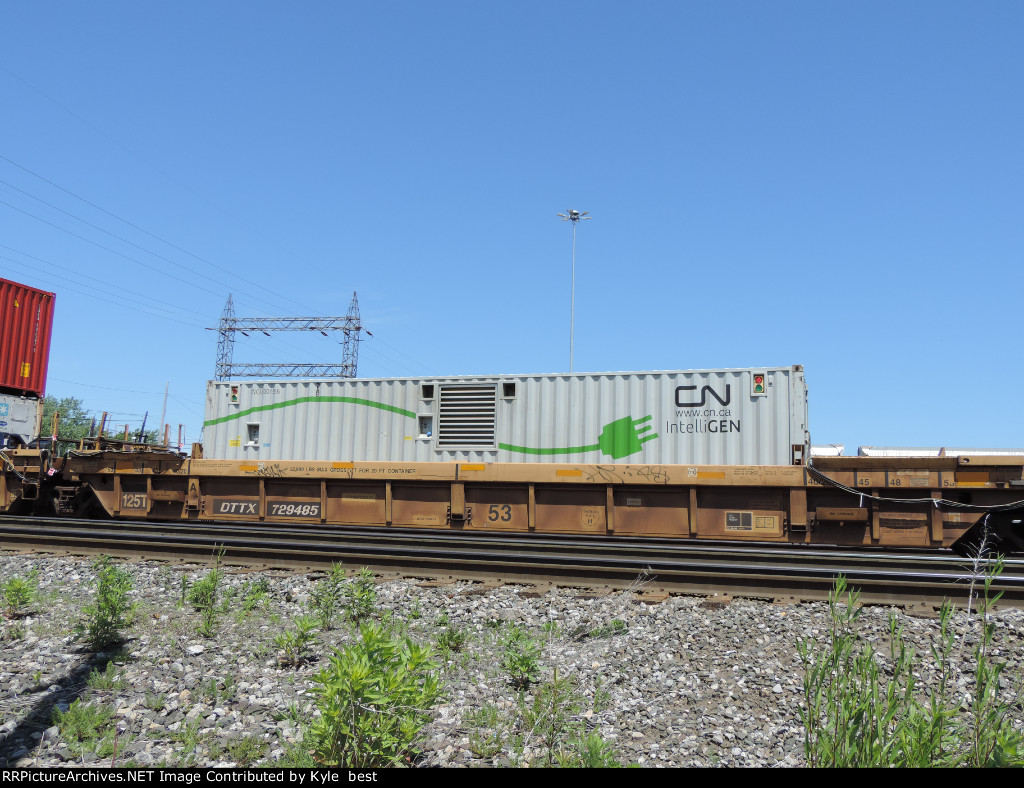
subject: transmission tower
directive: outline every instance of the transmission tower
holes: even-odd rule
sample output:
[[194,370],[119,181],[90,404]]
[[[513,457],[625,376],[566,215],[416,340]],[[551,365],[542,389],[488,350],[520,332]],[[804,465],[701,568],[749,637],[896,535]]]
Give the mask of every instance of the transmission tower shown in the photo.
[[232,367],[234,336],[229,326],[233,325],[235,319],[232,296],[229,294],[220,322],[216,364],[216,380],[223,380],[227,378],[226,371],[223,375],[221,370],[228,370]]
[[341,377],[352,378],[357,377],[357,368],[361,326],[359,309],[356,292],[354,291],[347,315],[345,317],[345,335],[342,352],[342,365]]
[[[301,317],[235,318],[231,294],[229,296],[218,327],[219,336],[215,380],[226,380],[236,377],[331,377],[354,378],[357,374],[360,333],[365,330],[361,324],[357,296],[354,291],[348,314],[340,317]],[[248,336],[250,332],[260,332],[270,337],[270,331],[318,331],[326,337],[329,331],[344,331],[342,364],[300,363],[233,363],[233,349],[236,331]]]

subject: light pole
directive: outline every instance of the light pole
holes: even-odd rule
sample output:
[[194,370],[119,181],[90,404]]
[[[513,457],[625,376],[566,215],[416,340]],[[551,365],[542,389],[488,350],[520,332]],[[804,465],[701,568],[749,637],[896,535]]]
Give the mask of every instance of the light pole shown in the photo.
[[576,226],[580,220],[589,220],[588,211],[581,212],[573,209],[567,209],[567,214],[557,213],[562,221],[571,221],[573,228],[572,263],[571,284],[571,301],[570,324],[570,373],[573,373],[574,324],[574,301],[575,279],[575,248]]

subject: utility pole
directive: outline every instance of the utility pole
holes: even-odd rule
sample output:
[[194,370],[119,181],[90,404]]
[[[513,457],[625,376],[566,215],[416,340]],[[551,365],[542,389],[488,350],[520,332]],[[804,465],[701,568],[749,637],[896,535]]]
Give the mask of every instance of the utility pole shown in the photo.
[[571,221],[573,229],[571,284],[570,338],[570,349],[569,353],[570,367],[570,373],[573,373],[574,329],[574,302],[575,280],[575,261],[576,227],[579,221],[584,220],[589,220],[588,211],[580,212],[573,209],[568,209],[566,214],[559,213],[558,216],[564,221]]

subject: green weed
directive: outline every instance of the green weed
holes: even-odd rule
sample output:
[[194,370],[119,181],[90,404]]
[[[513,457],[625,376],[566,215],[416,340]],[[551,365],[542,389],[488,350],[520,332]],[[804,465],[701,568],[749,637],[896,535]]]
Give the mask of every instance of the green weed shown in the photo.
[[568,740],[566,747],[557,753],[555,759],[558,766],[564,768],[618,768],[623,766],[616,758],[613,744],[604,740],[596,730],[585,734],[578,733]]
[[464,717],[464,722],[469,728],[469,749],[477,758],[490,759],[500,753],[505,747],[511,727],[511,723],[507,714],[500,708],[492,704],[485,704],[480,708],[469,713]]
[[447,628],[437,637],[437,647],[440,652],[461,652],[465,645],[467,640],[465,632],[457,629]]
[[342,563],[333,563],[328,574],[318,582],[313,590],[311,599],[312,607],[319,619],[321,627],[327,632],[332,629],[335,618],[343,607],[345,596],[345,572]]
[[110,690],[121,689],[125,687],[126,683],[123,677],[117,674],[115,663],[112,661],[107,663],[105,671],[93,670],[89,675],[87,679],[87,685],[90,689],[97,690]]
[[28,579],[16,576],[8,580],[2,587],[1,593],[4,601],[5,610],[9,616],[14,617],[22,615],[31,602],[37,597],[37,585],[33,576]]
[[76,627],[78,637],[84,638],[94,651],[101,651],[111,646],[122,644],[124,637],[122,631],[130,626],[134,620],[135,605],[127,599],[134,584],[128,572],[112,564],[109,557],[104,556],[94,562],[93,566],[98,576],[98,584],[94,603],[83,607],[84,617]]
[[53,723],[59,727],[61,736],[67,743],[79,745],[82,749],[95,753],[101,757],[106,757],[112,753],[116,732],[113,724],[114,711],[111,707],[97,703],[87,704],[80,700],[75,700],[66,711],[53,710]]
[[373,768],[397,764],[413,750],[421,729],[429,719],[432,707],[441,695],[441,686],[430,651],[408,639],[399,640],[382,627],[371,623],[364,623],[360,628],[360,638],[356,642],[335,651],[328,667],[315,676],[315,693],[321,714],[309,729],[317,763],[347,767]]
[[239,766],[243,767],[252,765],[262,757],[266,750],[267,744],[257,736],[247,735],[231,741],[227,745],[228,752],[234,762]]
[[282,650],[278,662],[284,666],[298,667],[310,660],[310,649],[315,640],[314,632],[318,626],[318,619],[311,616],[300,615],[295,618],[295,629],[277,635],[274,639],[275,644]]
[[369,618],[374,611],[377,599],[374,574],[364,566],[346,586],[344,591],[345,609],[348,618],[357,623]]
[[502,653],[499,666],[507,673],[511,685],[518,689],[525,689],[536,680],[539,670],[539,659],[542,648],[542,644],[528,635],[519,625],[512,625],[501,641]]
[[[1000,596],[991,594],[991,584],[1002,571],[1001,558],[984,571],[982,594],[973,616],[980,635],[972,653],[974,668],[972,681],[960,673],[963,659],[954,656],[953,605],[945,602],[939,614],[940,633],[928,659],[917,655],[905,645],[902,629],[894,616],[890,616],[888,666],[883,673],[873,646],[859,635],[858,623],[862,613],[858,592],[848,589],[845,577],[837,578],[828,601],[830,629],[825,644],[821,648],[806,640],[797,641],[804,672],[803,687],[804,703],[799,715],[805,730],[804,750],[809,765],[831,767],[868,766],[922,767],[1024,765],[1024,734],[1014,723],[1012,706],[1004,700],[999,687],[1006,663],[992,659],[994,626],[987,612]],[[925,662],[937,675],[937,683],[929,690],[917,683]],[[962,702],[963,685],[969,686],[967,703]]]
[[224,575],[221,564],[225,551],[224,546],[217,546],[214,551],[214,567],[188,590],[188,600],[201,615],[201,622],[197,629],[199,634],[207,638],[211,638],[217,633],[217,614],[222,612],[220,604],[221,593],[220,588]]
[[263,577],[255,581],[247,582],[243,587],[240,595],[242,599],[241,605],[240,618],[250,615],[255,611],[266,607],[270,589],[269,581]]

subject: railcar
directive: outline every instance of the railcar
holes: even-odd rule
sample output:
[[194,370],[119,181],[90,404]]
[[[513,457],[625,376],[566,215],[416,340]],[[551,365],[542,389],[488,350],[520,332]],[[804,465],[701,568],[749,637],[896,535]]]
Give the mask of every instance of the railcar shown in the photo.
[[[1001,550],[1024,551],[1024,451],[862,449],[859,456],[843,456],[841,446],[812,455],[802,366],[765,368],[554,375],[467,376],[413,379],[222,381],[209,383],[203,444],[195,444],[190,455],[98,438],[59,458],[47,450],[0,448],[0,513],[145,519],[188,524],[209,521],[254,521],[317,525],[458,529],[500,532],[758,541],[763,543],[972,549],[998,540]],[[18,443],[27,443],[29,420],[37,436],[54,295],[0,280],[5,324],[0,410],[22,413]]]
[[1024,456],[987,454],[932,457],[821,457],[806,465],[740,465],[315,461],[205,460],[198,444],[190,457],[167,451],[79,450],[49,463],[45,452],[22,450],[3,452],[4,471],[0,478],[0,512],[144,519],[189,524],[209,521],[268,522],[320,525],[458,529],[500,532],[758,541],[763,543],[975,549],[986,533],[989,546],[1009,552],[1022,552],[1021,518],[1024,513]]

